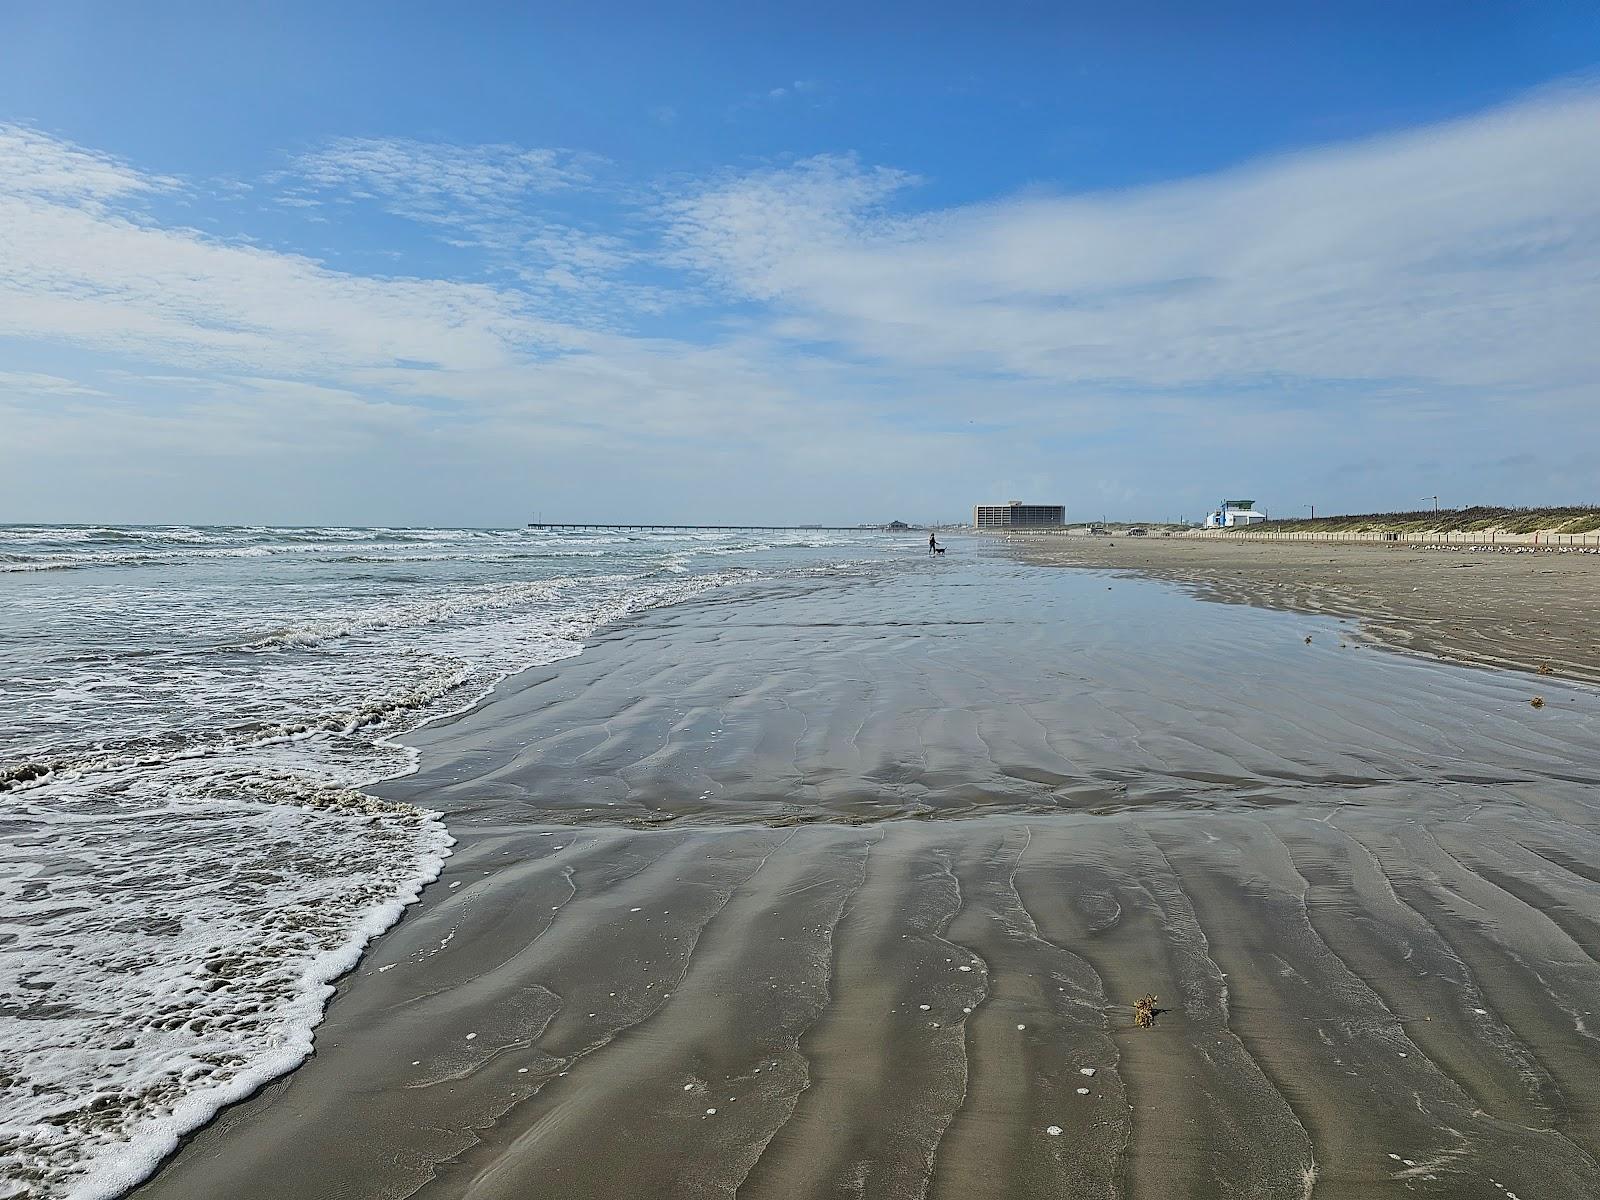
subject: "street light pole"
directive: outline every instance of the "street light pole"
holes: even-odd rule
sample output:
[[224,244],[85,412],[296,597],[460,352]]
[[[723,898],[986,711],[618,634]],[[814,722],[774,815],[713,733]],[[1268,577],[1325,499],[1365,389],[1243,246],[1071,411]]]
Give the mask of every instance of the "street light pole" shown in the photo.
[[1430,497],[1428,496],[1422,497],[1423,500],[1427,500],[1431,499],[1433,503],[1433,510],[1437,513],[1439,510],[1439,498],[1436,494]]
[[1310,510],[1309,511],[1310,519],[1315,519],[1315,505],[1313,504],[1302,505]]

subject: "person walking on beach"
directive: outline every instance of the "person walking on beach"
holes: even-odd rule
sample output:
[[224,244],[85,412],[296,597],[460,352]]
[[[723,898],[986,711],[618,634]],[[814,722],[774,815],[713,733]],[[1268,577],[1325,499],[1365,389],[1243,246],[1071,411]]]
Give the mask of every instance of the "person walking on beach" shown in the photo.
[[932,555],[936,553],[938,549],[934,534],[930,531],[929,544],[929,554]]

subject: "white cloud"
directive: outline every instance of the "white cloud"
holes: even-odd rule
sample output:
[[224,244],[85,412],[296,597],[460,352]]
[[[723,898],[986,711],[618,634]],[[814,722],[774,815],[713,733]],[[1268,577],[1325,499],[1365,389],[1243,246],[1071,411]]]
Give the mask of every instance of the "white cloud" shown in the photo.
[[280,202],[298,205],[330,197],[374,201],[395,216],[452,231],[474,243],[496,246],[514,245],[531,223],[529,205],[533,198],[591,184],[598,158],[558,149],[526,148],[502,144],[462,146],[423,142],[403,138],[369,139],[346,138],[295,159],[291,187]]
[[78,381],[50,374],[0,371],[0,394],[46,397],[102,397],[108,395],[103,391],[86,385]]
[[91,204],[139,193],[167,190],[178,186],[172,178],[142,174],[112,156],[72,145],[26,126],[0,124],[0,166],[5,171],[0,190],[14,194],[51,198],[59,202]]
[[516,295],[482,285],[425,279],[376,279],[340,273],[305,257],[221,241],[189,229],[167,228],[60,200],[8,191],[6,162],[0,159],[0,335],[50,342],[69,342],[170,363],[295,374],[335,371],[403,359],[432,363],[442,370],[500,364],[531,353],[574,348],[584,340],[579,331],[536,317]]
[[1281,158],[1194,180],[1084,196],[1041,195],[912,216],[895,212],[910,179],[834,157],[722,182],[680,206],[677,234],[695,265],[736,293],[775,306],[787,336],[832,340],[854,353],[914,370],[937,366],[1008,372],[1061,384],[1171,389],[1275,377],[1288,382],[1408,379],[1448,386],[1543,387],[1594,376],[1600,345],[1590,332],[1600,299],[1600,93],[1575,89],[1444,126]]
[[594,272],[614,272],[642,261],[646,253],[635,245],[616,235],[593,234],[568,226],[550,224],[532,236],[526,244],[527,248],[554,264],[577,271]]
[[591,180],[595,157],[556,149],[532,149],[503,144],[465,146],[422,142],[405,138],[377,139],[338,139],[320,151],[302,156],[295,162],[298,173],[313,185],[331,188],[363,188],[403,205],[415,205],[425,211],[444,201],[471,206],[499,207],[529,192],[548,192],[585,184]]
[[668,205],[674,241],[682,248],[681,263],[702,269],[738,292],[763,300],[804,300],[807,291],[836,296],[850,292],[859,281],[859,268],[873,265],[854,258],[857,253],[874,254],[903,243],[911,224],[882,217],[879,207],[898,191],[918,182],[914,176],[886,167],[866,168],[850,156],[818,156],[785,170],[738,177]]
[[[368,484],[397,490],[388,461],[422,452],[504,464],[501,481],[525,479],[532,463],[580,488],[600,474],[801,496],[835,469],[857,494],[905,494],[931,516],[940,495],[1001,480],[1075,479],[1113,501],[1131,486],[1162,496],[1192,461],[1259,494],[1339,463],[1375,463],[1362,480],[1413,469],[1396,447],[1494,445],[1499,456],[1536,451],[1547,427],[1579,441],[1600,431],[1591,382],[1600,371],[1600,92],[1582,89],[1544,96],[1452,124],[1265,161],[1193,180],[1083,196],[1033,194],[932,211],[923,181],[902,170],[835,155],[656,193],[602,214],[562,212],[555,198],[594,194],[588,161],[562,152],[372,141],[339,143],[300,164],[314,186],[288,200],[361,198],[506,256],[493,281],[353,274],[316,259],[158,222],[143,205],[184,185],[24,127],[0,126],[0,338],[29,349],[28,368],[0,374],[0,422],[47,467],[94,448],[138,447],[141,472],[168,456],[336,454],[360,465]],[[639,313],[656,313],[675,336],[644,336]],[[461,487],[489,488],[464,466]]]
[[[540,444],[637,445],[648,437],[781,430],[785,384],[733,353],[685,343],[596,332],[548,306],[548,289],[412,277],[368,277],[343,272],[308,257],[224,240],[82,200],[144,189],[136,174],[108,185],[96,156],[47,141],[45,157],[77,170],[78,192],[68,171],[57,169],[48,194],[11,187],[9,180],[39,178],[29,163],[0,160],[0,336],[49,352],[112,356],[123,394],[143,393],[137,403],[80,404],[48,413],[12,399],[6,421],[9,436],[51,453],[79,453],[87,447],[167,445],[171,453],[261,454],[299,442],[321,450],[371,443],[385,429],[395,437],[479,438],[479,447]],[[545,230],[534,247],[546,262],[574,273],[616,271],[638,258],[626,242],[562,226]],[[0,398],[51,395],[110,399],[71,378],[15,373],[0,378]],[[0,144],[25,157],[40,152],[37,141],[14,138]]]
[[278,206],[305,211],[374,203],[388,213],[433,229],[445,244],[487,252],[488,275],[517,278],[535,301],[558,302],[575,325],[610,326],[617,314],[660,311],[669,301],[662,289],[624,277],[649,257],[636,239],[574,225],[559,215],[559,203],[577,193],[619,225],[638,221],[637,198],[597,179],[604,161],[593,155],[499,144],[456,146],[401,139],[342,139],[295,160],[293,170],[278,177],[285,189],[274,198]]
[[757,92],[749,94],[738,104],[733,107],[737,109],[750,109],[766,103],[779,103],[789,99],[818,91],[821,85],[815,80],[801,79],[771,87],[764,92]]

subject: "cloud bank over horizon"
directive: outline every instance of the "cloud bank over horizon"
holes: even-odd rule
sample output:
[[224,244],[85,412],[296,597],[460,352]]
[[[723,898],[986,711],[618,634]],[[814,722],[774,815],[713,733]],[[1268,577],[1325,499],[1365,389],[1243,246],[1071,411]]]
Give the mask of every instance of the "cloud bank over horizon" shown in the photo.
[[9,457],[0,520],[510,522],[530,517],[691,520],[736,507],[754,521],[958,519],[973,501],[1025,496],[1086,516],[1191,517],[1222,492],[1256,495],[1281,513],[1413,506],[1434,491],[1458,502],[1598,502],[1589,452],[1599,434],[1600,86],[1581,81],[1462,118],[1245,161],[1221,170],[1112,189],[1013,188],[971,203],[936,204],[924,172],[858,151],[747,163],[700,175],[643,177],[585,148],[347,136],[278,154],[251,178],[189,178],[20,124],[0,124],[0,408]]

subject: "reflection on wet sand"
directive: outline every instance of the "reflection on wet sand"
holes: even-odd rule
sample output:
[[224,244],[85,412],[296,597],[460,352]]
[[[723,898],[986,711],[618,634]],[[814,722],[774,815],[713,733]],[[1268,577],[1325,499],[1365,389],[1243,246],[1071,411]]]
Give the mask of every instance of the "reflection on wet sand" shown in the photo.
[[[1202,604],[1161,585],[1013,563],[963,546],[947,561],[840,579],[784,580],[659,611],[608,633],[579,659],[518,678],[484,709],[421,735],[425,772],[384,792],[444,809],[461,848],[415,911],[374,949],[331,1008],[314,1061],[201,1133],[141,1196],[401,1196],[1364,1197],[1376,1194],[1565,1196],[1600,1195],[1600,824],[1600,706],[1592,692],[1540,679],[1537,711],[1528,677],[1451,668],[1355,646],[1334,621]],[[1136,1028],[1133,1003],[1158,996],[1157,1020]]]

